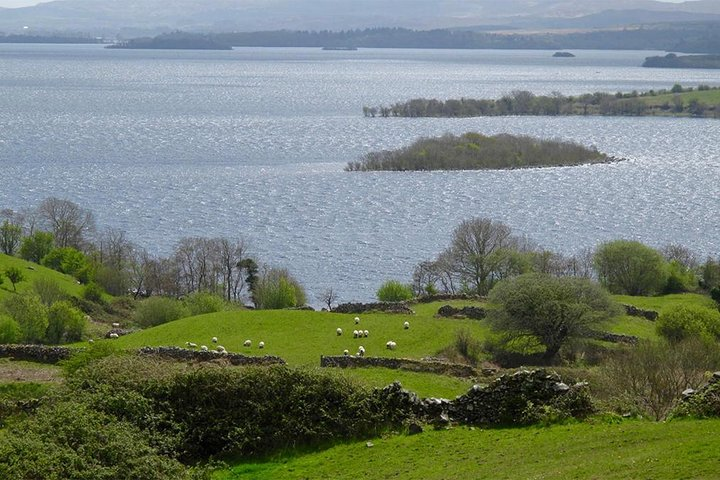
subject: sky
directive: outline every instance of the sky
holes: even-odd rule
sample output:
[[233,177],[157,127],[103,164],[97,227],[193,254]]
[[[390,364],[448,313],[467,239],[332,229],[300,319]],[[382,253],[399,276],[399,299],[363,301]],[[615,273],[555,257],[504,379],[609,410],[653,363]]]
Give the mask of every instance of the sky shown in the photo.
[[[35,5],[42,2],[35,0],[0,0],[0,7],[6,7],[11,8],[27,6]],[[685,0],[658,0],[661,1],[675,3],[679,3]],[[43,0],[46,2],[49,0]]]

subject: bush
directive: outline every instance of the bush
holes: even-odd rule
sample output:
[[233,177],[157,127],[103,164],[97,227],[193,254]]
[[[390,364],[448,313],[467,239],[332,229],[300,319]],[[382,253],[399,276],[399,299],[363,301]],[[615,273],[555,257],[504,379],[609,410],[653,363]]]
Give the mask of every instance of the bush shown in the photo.
[[66,299],[67,295],[58,282],[52,278],[44,277],[40,277],[33,281],[32,287],[34,292],[38,294],[43,304],[49,307],[49,306],[58,301]]
[[39,343],[44,339],[48,325],[48,313],[47,308],[42,302],[39,296],[34,293],[27,292],[19,295],[14,295],[5,299],[3,306],[8,313],[18,324],[22,332],[22,341],[33,343]]
[[716,368],[720,360],[720,348],[715,344],[711,344],[694,339],[690,339],[676,344],[661,342],[642,342],[636,347],[615,353],[606,366],[607,383],[614,391],[615,400],[623,404],[657,420],[661,420],[665,418],[679,399],[681,392],[688,388],[696,388],[702,381],[706,371]]
[[226,304],[224,298],[218,295],[208,292],[195,292],[185,297],[184,302],[189,311],[192,316],[222,311],[226,309]]
[[0,314],[0,344],[13,344],[20,341],[22,334],[20,327],[14,319],[8,316]]
[[667,294],[682,293],[694,290],[697,285],[697,280],[695,274],[688,268],[679,263],[676,259],[669,262],[667,270],[667,278],[663,293]]
[[92,480],[132,480],[141,478],[145,480],[165,480],[190,478],[187,469],[176,460],[159,455],[148,443],[147,439],[139,428],[109,415],[91,409],[85,404],[74,401],[65,401],[41,408],[35,417],[21,422],[0,437],[0,478],[13,479],[41,478],[45,480],[85,479]]
[[82,297],[86,300],[99,304],[104,304],[105,302],[103,298],[103,290],[98,284],[94,282],[90,282],[83,288]]
[[75,308],[68,302],[62,301],[54,303],[49,309],[48,314],[49,323],[46,333],[46,339],[49,343],[54,344],[65,342],[72,342],[81,340],[87,326],[84,314],[79,310]]
[[7,267],[4,273],[5,275],[11,283],[13,287],[13,291],[16,291],[16,284],[21,282],[25,280],[25,277],[23,273],[19,268],[15,267]]
[[306,296],[303,288],[297,280],[291,276],[287,270],[283,269],[271,269],[266,272],[258,279],[253,291],[253,299],[257,308],[262,309],[279,309],[303,306],[306,302]]
[[58,247],[52,249],[42,258],[41,263],[45,266],[54,270],[73,276],[82,283],[88,283],[92,276],[92,268],[87,258],[83,253],[72,247]]
[[141,326],[146,328],[155,326],[189,316],[189,312],[185,306],[180,301],[166,297],[161,297],[151,297],[138,303],[137,307],[134,313],[134,320]]
[[117,349],[112,343],[106,342],[95,343],[84,349],[77,350],[66,360],[61,361],[59,365],[63,370],[66,376],[70,377],[79,370],[101,359],[108,357],[117,353]]
[[683,400],[673,411],[671,417],[686,417],[703,418],[720,417],[720,378],[713,375],[709,383]]
[[401,282],[394,280],[388,280],[379,288],[376,294],[379,301],[386,302],[400,302],[409,300],[413,298],[412,286],[402,284]]
[[720,312],[716,310],[702,306],[690,305],[681,305],[672,307],[664,311],[657,320],[656,325],[656,329],[659,335],[671,342],[676,343],[691,338],[697,338],[709,341],[713,341],[720,338]]

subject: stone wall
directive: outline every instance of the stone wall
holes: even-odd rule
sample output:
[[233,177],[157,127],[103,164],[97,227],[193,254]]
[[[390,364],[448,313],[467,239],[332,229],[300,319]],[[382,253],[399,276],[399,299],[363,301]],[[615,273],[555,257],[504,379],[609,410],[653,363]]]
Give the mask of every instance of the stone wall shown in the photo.
[[0,358],[11,358],[15,360],[20,360],[51,364],[55,364],[62,360],[68,359],[72,353],[79,350],[60,346],[25,345],[0,344]]
[[343,356],[321,356],[320,363],[321,367],[356,368],[361,367],[378,367],[441,374],[464,378],[472,378],[477,377],[482,374],[491,374],[495,372],[488,371],[479,371],[473,367],[468,365],[436,361],[427,361],[397,358],[371,357]]
[[215,351],[205,351],[207,352],[176,347],[144,347],[138,350],[138,354],[153,356],[182,361],[197,361],[201,362],[222,359],[233,365],[271,365],[278,364],[283,365],[287,363],[280,357],[268,355],[264,356],[249,356],[233,353],[219,353]]
[[443,305],[438,311],[438,316],[443,317],[449,317],[478,319],[484,319],[486,316],[486,312],[483,308],[475,306],[467,306],[460,308],[453,307],[450,305]]
[[334,313],[354,314],[359,314],[371,312],[378,312],[402,314],[414,314],[415,312],[409,308],[407,304],[403,302],[378,302],[376,303],[346,303],[336,306],[333,310]]
[[639,340],[636,336],[621,334],[617,334],[609,332],[589,330],[585,333],[587,337],[608,342],[615,343],[622,343],[632,345],[637,345]]
[[458,300],[469,301],[482,302],[486,300],[486,297],[476,295],[460,294],[436,294],[434,295],[423,295],[415,298],[414,301],[418,303],[428,303],[440,301],[447,301]]
[[651,310],[644,310],[629,304],[621,304],[625,309],[627,315],[632,316],[641,317],[651,321],[656,321],[659,315],[658,312]]

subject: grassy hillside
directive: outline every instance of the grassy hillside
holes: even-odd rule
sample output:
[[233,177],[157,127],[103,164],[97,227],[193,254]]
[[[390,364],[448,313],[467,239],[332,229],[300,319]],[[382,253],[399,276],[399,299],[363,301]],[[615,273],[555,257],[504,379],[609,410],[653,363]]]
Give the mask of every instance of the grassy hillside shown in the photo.
[[[26,280],[17,284],[17,291],[20,292],[31,290],[33,281],[37,279],[45,278],[49,278],[57,282],[66,293],[73,296],[79,296],[82,291],[82,286],[78,284],[75,278],[58,272],[34,263],[26,261],[16,257],[12,257],[4,254],[0,254],[0,273],[9,267],[15,267],[21,269]],[[13,294],[13,286],[3,274],[3,282],[0,286],[0,301],[7,296]]]
[[717,453],[720,449],[720,420],[657,422],[625,421],[617,424],[594,423],[507,429],[481,429],[455,428],[445,431],[430,430],[415,436],[397,435],[375,440],[370,448],[363,442],[337,445],[323,451],[274,458],[266,462],[244,462],[235,464],[231,469],[215,473],[216,480],[257,479],[346,479],[397,478],[405,480],[433,480],[485,478],[500,479],[625,479],[632,478],[655,479],[716,479],[720,468]]
[[696,90],[691,92],[684,92],[676,94],[671,93],[662,95],[642,97],[642,100],[649,105],[657,106],[666,103],[672,103],[676,96],[683,100],[683,104],[687,105],[690,101],[695,100],[708,105],[716,105],[720,104],[720,90]]

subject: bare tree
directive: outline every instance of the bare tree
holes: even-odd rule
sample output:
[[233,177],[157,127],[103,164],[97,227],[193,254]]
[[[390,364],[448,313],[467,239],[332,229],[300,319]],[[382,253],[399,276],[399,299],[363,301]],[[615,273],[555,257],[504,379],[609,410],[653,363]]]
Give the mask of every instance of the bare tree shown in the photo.
[[238,299],[244,286],[244,281],[241,262],[247,255],[247,246],[244,240],[240,239],[233,242],[226,238],[219,238],[214,241],[218,249],[218,256],[219,266],[222,273],[222,283],[224,287],[225,299],[229,301]]
[[86,245],[86,236],[94,231],[95,227],[95,221],[92,212],[80,207],[72,201],[50,197],[43,201],[38,208],[38,212],[40,216],[48,225],[54,236],[56,246],[61,247],[73,247],[82,251]]
[[331,287],[326,289],[321,293],[317,297],[317,299],[327,306],[327,310],[332,312],[332,305],[337,302],[339,297],[336,291]]

